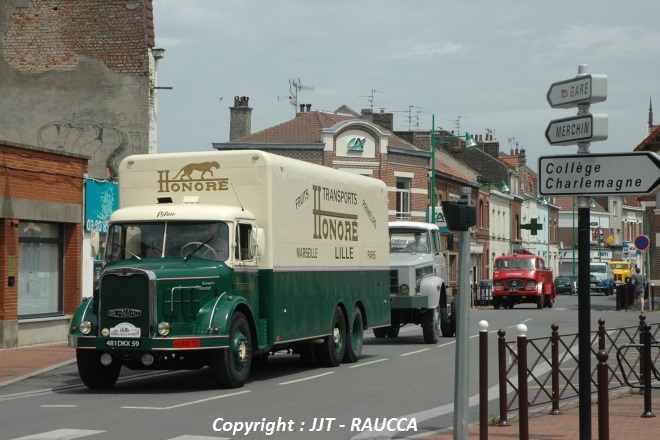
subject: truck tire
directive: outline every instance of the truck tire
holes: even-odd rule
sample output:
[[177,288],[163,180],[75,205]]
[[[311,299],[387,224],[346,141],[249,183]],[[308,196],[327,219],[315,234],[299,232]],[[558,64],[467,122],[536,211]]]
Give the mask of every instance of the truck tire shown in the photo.
[[120,373],[121,363],[113,358],[111,365],[105,366],[100,362],[101,353],[95,350],[77,349],[76,354],[77,368],[82,381],[89,389],[108,389],[113,387],[117,380]]
[[[455,333],[455,326],[453,326],[451,321],[453,313],[455,306],[449,310],[446,306],[442,306],[447,302],[443,300],[443,296],[441,295],[440,302],[441,300],[439,313],[440,321],[440,327],[441,333],[443,337],[452,337]],[[454,304],[457,298],[452,298],[452,304]],[[456,318],[454,315],[454,319]]]
[[[437,343],[439,339],[441,331],[441,321],[442,323],[440,307],[439,306],[431,309],[427,309],[422,318],[422,326],[424,342],[428,344]],[[445,305],[444,312],[444,320],[449,328],[450,326],[448,314],[446,306]]]
[[501,305],[500,298],[493,298],[493,306],[495,310],[499,309]]
[[375,337],[380,339],[385,338],[387,337],[388,333],[389,327],[380,327],[378,328],[373,328],[373,332]]
[[316,352],[320,367],[336,367],[340,365],[343,359],[346,348],[346,321],[343,313],[340,307],[336,307],[332,321],[331,335],[325,337],[323,343],[316,346]]
[[344,362],[349,363],[353,363],[357,362],[361,354],[363,346],[363,319],[362,314],[359,308],[355,307],[353,310],[352,318],[349,322],[348,334],[346,347],[343,359]]
[[209,365],[215,380],[220,387],[225,388],[238,388],[243,386],[249,375],[251,364],[252,344],[250,328],[247,320],[241,312],[236,312],[232,318],[229,330],[229,347],[226,349],[211,351]]
[[542,294],[537,297],[536,306],[537,304],[537,309],[542,309],[544,306],[544,295]]

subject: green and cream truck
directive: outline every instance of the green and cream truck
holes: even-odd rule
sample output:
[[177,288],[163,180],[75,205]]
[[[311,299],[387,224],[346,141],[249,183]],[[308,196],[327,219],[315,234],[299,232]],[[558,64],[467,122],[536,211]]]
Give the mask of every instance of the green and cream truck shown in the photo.
[[99,282],[90,299],[84,299],[72,318],[68,339],[70,347],[75,347],[78,371],[85,386],[94,389],[110,388],[116,383],[122,366],[137,370],[173,370],[209,367],[218,386],[229,388],[242,387],[250,374],[251,363],[283,350],[299,355],[305,364],[332,367],[344,362],[356,362],[361,355],[364,330],[390,325],[388,218],[386,185],[380,180],[255,150],[137,155],[125,158],[119,166],[119,209],[112,214],[103,247],[93,240],[92,248],[101,249],[103,259]]

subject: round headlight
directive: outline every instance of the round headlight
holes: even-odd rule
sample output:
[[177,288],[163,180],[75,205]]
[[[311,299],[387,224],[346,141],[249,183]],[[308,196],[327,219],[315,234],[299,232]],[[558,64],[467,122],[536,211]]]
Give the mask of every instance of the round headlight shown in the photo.
[[160,322],[158,326],[158,334],[162,336],[166,336],[170,334],[171,328],[170,324],[167,322]]
[[92,329],[92,325],[90,321],[82,321],[79,325],[79,329],[82,334],[87,335],[91,333]]
[[101,335],[105,337],[108,337],[110,333],[108,328],[103,328],[101,331]]
[[409,286],[406,284],[402,284],[399,289],[400,293],[407,295],[409,292]]

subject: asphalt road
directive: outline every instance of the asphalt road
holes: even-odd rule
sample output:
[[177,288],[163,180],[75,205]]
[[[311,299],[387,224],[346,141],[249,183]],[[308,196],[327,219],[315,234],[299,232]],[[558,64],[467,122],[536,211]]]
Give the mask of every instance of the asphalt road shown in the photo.
[[[249,381],[243,388],[232,390],[214,390],[209,370],[146,373],[123,370],[119,381],[112,390],[103,392],[89,390],[81,385],[74,363],[0,389],[0,439],[62,439],[89,438],[94,440],[126,438],[195,440],[210,439],[353,439],[420,438],[453,426],[453,412],[456,338],[442,338],[438,344],[423,344],[420,327],[406,326],[395,340],[376,339],[368,332],[360,362],[328,369],[304,367],[297,356],[278,354],[262,365],[255,365]],[[517,337],[517,324],[525,323],[529,338],[549,337],[552,323],[558,324],[560,334],[576,333],[579,329],[577,296],[561,295],[552,309],[537,310],[534,305],[520,305],[511,310],[484,308],[470,310],[470,363],[466,366],[470,379],[468,421],[478,421],[478,322],[485,319],[489,324],[489,415],[498,413],[496,360],[497,330],[503,329],[509,342]],[[592,294],[590,328],[595,331],[601,318],[605,320],[607,328],[637,325],[639,313],[614,311],[615,298]],[[648,321],[657,322],[656,314],[650,314]]]

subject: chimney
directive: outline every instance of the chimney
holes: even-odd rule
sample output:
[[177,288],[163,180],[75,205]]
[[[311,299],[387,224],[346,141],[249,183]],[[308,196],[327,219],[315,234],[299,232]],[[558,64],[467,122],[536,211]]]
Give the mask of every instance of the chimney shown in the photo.
[[393,131],[393,113],[386,113],[384,108],[381,108],[379,113],[374,113],[372,109],[361,109],[361,119],[366,120],[375,124],[389,131]]
[[235,140],[251,134],[251,115],[252,109],[249,105],[249,97],[243,96],[235,96],[234,101],[234,106],[230,108],[230,132],[229,141],[231,142]]
[[309,104],[306,104],[305,107],[306,107],[306,111],[309,112],[311,111],[311,106],[313,105]]
[[300,109],[300,113],[304,112],[305,104],[301,104],[299,105]]

